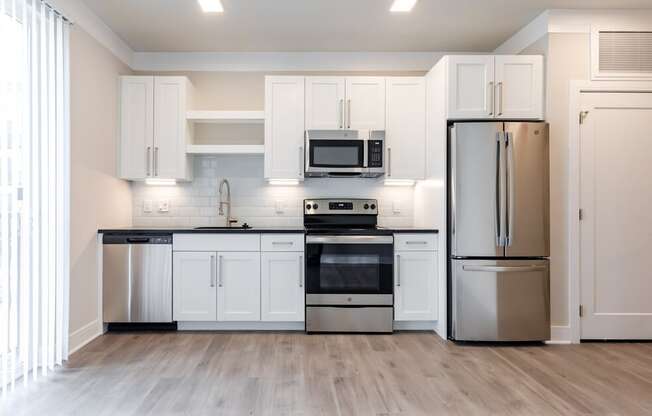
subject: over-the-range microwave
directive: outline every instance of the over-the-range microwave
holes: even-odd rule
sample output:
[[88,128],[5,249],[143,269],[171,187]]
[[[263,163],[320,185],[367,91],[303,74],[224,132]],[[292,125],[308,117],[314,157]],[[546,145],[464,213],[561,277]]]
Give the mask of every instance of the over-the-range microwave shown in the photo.
[[305,149],[305,177],[363,177],[370,178],[382,176],[385,172],[384,163],[384,144],[385,132],[380,130],[306,130],[305,138],[306,142]]

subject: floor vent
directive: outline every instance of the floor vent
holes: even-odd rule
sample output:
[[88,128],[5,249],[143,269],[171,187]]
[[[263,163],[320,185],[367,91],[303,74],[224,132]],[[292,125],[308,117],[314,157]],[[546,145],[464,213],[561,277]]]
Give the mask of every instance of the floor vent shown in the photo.
[[602,74],[616,73],[623,74],[644,74],[652,76],[652,31],[599,31],[599,72]]

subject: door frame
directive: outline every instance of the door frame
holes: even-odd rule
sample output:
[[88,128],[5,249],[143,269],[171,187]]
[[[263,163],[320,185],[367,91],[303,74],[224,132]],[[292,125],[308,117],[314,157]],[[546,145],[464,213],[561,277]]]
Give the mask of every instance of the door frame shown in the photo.
[[580,206],[581,179],[580,129],[579,116],[581,109],[581,93],[652,93],[652,81],[570,81],[569,96],[569,170],[568,185],[569,193],[568,210],[569,226],[568,233],[569,245],[568,249],[569,263],[567,272],[569,277],[569,291],[568,295],[569,305],[569,333],[560,338],[565,338],[572,343],[579,343],[581,335],[581,322],[579,311],[581,296],[581,278],[580,257],[581,253],[579,212]]

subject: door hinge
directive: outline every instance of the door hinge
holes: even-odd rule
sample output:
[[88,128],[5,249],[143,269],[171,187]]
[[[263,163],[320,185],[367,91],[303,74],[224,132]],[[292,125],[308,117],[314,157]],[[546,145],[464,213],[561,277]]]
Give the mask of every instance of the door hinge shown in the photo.
[[583,309],[583,305],[580,304],[579,307],[579,316],[582,317],[583,317],[584,314]]
[[580,221],[583,220],[583,210],[581,209],[579,209],[578,216]]
[[589,113],[589,111],[581,111],[579,114],[579,122],[580,124],[584,124],[584,122],[587,117]]

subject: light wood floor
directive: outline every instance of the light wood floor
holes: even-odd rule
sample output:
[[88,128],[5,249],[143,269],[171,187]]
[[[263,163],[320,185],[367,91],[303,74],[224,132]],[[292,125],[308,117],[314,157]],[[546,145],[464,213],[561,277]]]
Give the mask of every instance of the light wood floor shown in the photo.
[[71,357],[66,366],[47,379],[25,387],[21,385],[5,399],[0,399],[0,415],[282,415],[500,415],[652,415],[652,344],[586,344],[570,346],[466,346],[444,341],[431,333],[404,333],[388,336],[358,335],[306,335],[302,333],[210,333],[112,334],[102,336]]

